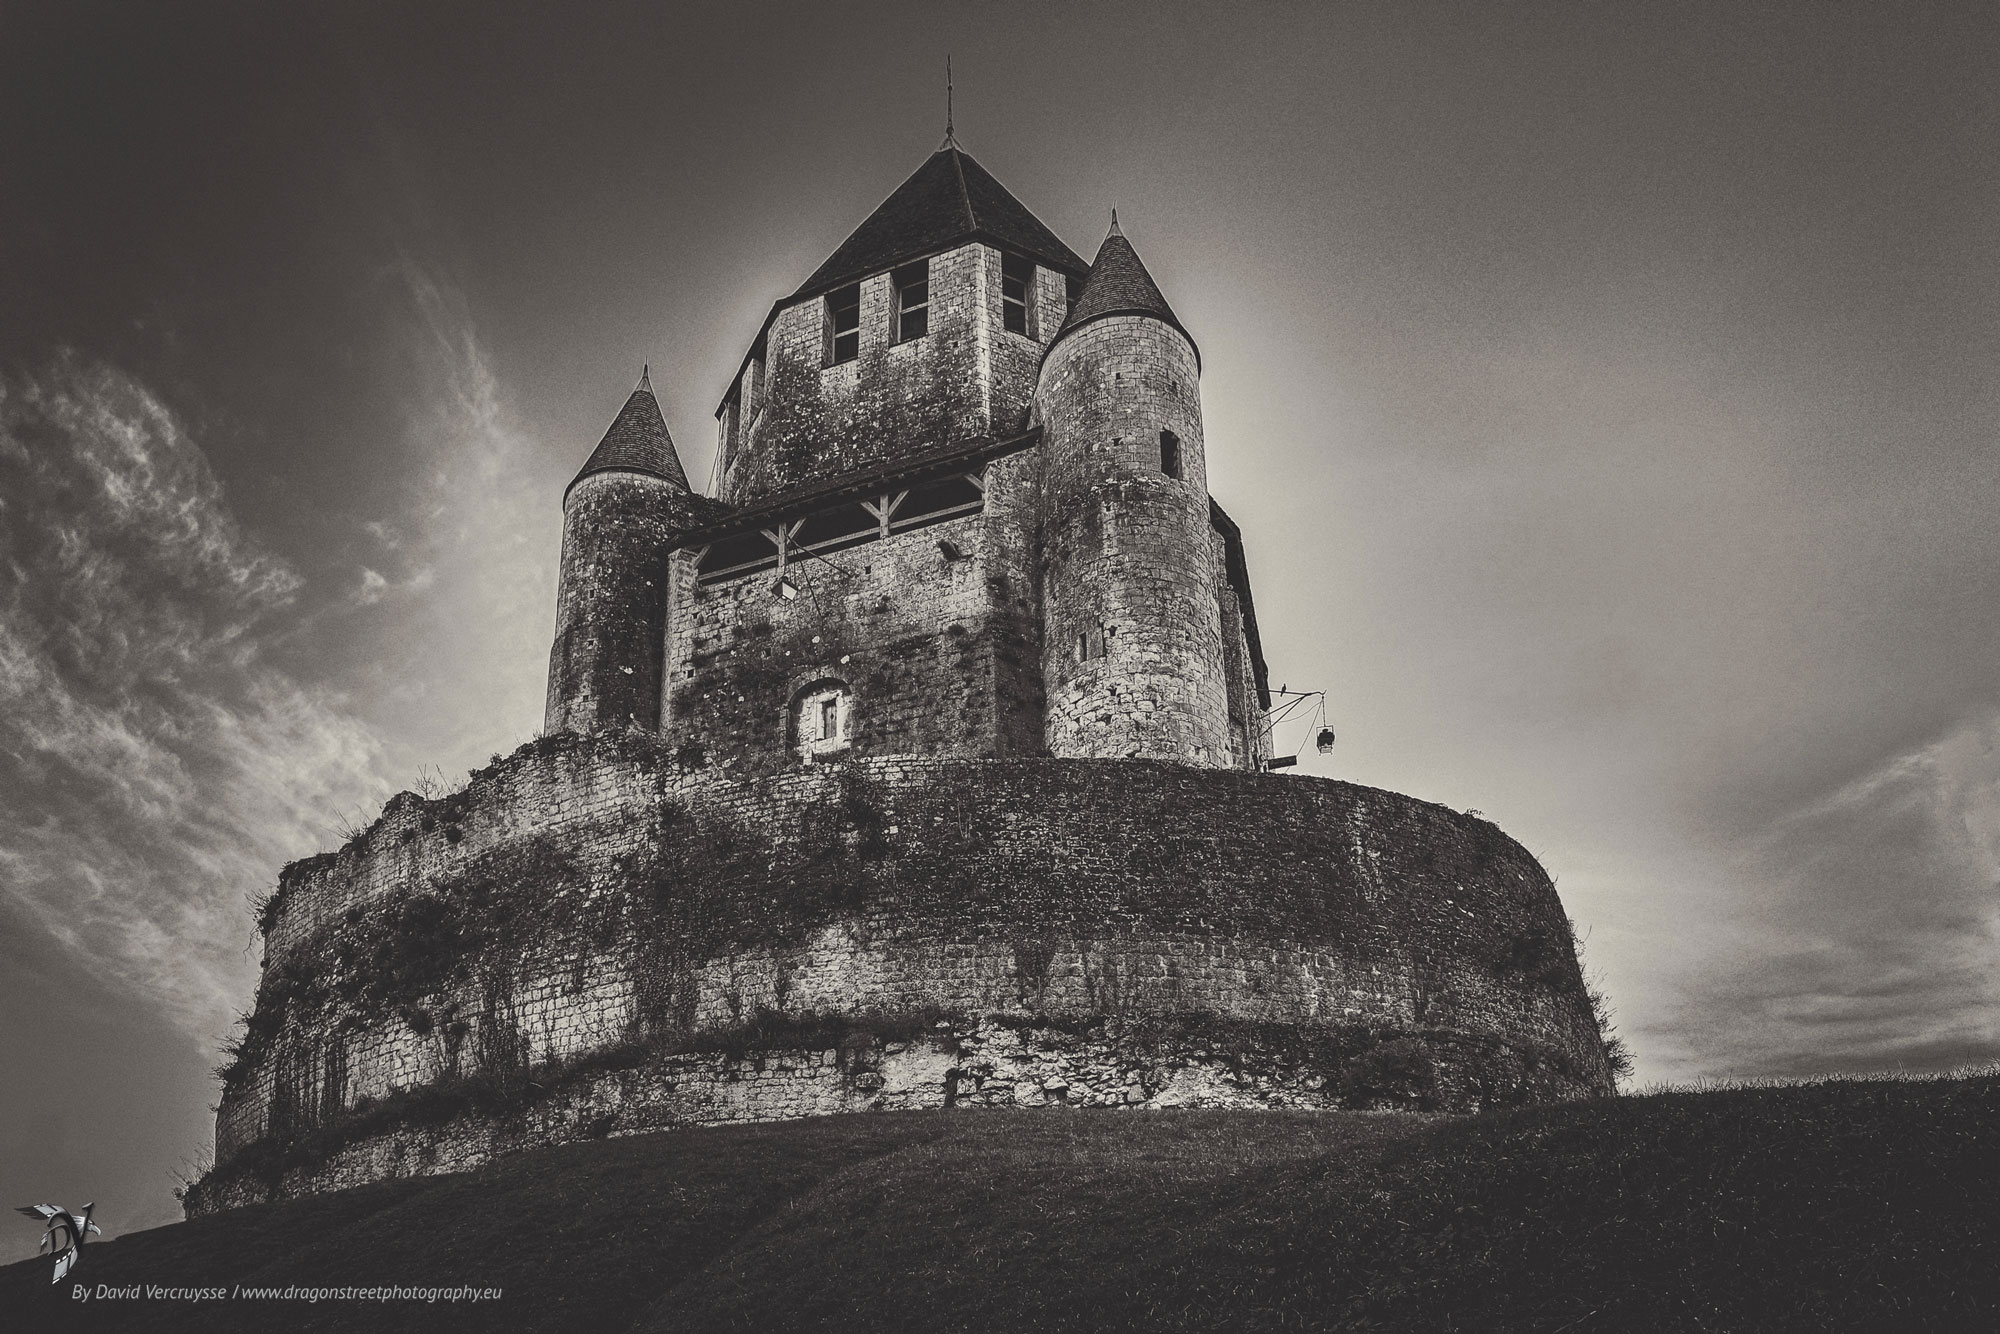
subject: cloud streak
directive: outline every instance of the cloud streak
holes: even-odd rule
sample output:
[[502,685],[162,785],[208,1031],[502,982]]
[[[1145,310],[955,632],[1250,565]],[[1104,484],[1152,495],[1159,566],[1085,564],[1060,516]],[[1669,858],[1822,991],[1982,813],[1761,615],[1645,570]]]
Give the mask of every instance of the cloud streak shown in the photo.
[[0,788],[0,895],[80,956],[96,974],[152,997],[173,1022],[201,1037],[223,1032],[255,973],[244,901],[272,882],[277,865],[323,844],[339,812],[374,803],[386,793],[378,736],[336,693],[288,674],[267,659],[268,644],[297,628],[303,584],[295,570],[241,529],[201,448],[171,411],[141,383],[115,369],[68,353],[41,370],[0,381]]
[[396,274],[403,359],[417,371],[400,465],[411,481],[399,512],[360,521],[355,536],[366,557],[319,588],[238,521],[200,443],[143,381],[74,352],[0,381],[0,900],[61,942],[94,974],[141,997],[198,1040],[221,1035],[248,998],[257,972],[246,901],[269,888],[283,862],[337,842],[341,828],[367,820],[402,774],[478,764],[537,725],[547,642],[536,635],[551,602],[560,513],[549,498],[561,484],[511,417],[460,295],[419,265],[405,262]]
[[460,292],[423,266],[405,259],[397,271],[401,357],[415,370],[421,389],[406,411],[403,469],[412,480],[400,513],[361,522],[358,533],[369,551],[350,601],[361,631],[377,651],[361,673],[369,713],[392,744],[397,771],[437,764],[448,770],[476,765],[532,734],[540,724],[561,526],[561,473],[515,420]]
[[1742,896],[1714,957],[1688,980],[1672,1031],[1695,1067],[1712,1074],[1798,1075],[1892,1069],[1923,1071],[2000,1058],[2000,843],[2000,713],[1986,711],[1771,824],[1745,847],[1740,880],[1759,892]]

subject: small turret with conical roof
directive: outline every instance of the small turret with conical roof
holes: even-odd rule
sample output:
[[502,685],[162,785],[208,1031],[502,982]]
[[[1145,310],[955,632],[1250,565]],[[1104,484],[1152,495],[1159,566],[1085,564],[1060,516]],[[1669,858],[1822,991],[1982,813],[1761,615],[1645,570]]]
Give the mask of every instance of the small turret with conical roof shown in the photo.
[[1193,337],[1188,334],[1122,230],[1113,209],[1110,226],[1076,302],[1071,307],[1052,343],[1089,323],[1118,316],[1144,316],[1156,319],[1179,331],[1193,349]]
[[1207,489],[1197,350],[1114,217],[1081,291],[1043,359],[1035,402],[1044,433],[1043,520],[1045,736],[1050,754],[1066,758],[1148,758],[1214,766],[1247,763],[1242,738],[1233,740],[1224,659],[1221,556]]
[[693,494],[650,382],[649,367],[564,495],[564,532],[544,731],[591,731],[630,726],[659,726],[670,551],[674,539],[710,516],[710,503]]
[[691,489],[650,382],[650,369],[647,365],[628,400],[572,483],[597,473],[615,471],[631,472],[659,478],[685,493]]

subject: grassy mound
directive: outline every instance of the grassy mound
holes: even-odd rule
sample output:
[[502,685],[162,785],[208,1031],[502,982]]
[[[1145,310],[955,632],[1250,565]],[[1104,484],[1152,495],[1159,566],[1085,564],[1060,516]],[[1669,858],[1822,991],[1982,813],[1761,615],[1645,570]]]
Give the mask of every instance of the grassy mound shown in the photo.
[[492,1304],[237,1299],[208,1305],[139,1298],[78,1303],[49,1286],[46,1259],[0,1268],[0,1313],[54,1313],[68,1326],[145,1329],[1076,1330],[1964,1330],[2000,1327],[2000,1076],[1666,1093],[1473,1117],[1217,1112],[940,1112],[850,1117],[635,1137],[520,1155],[471,1174],[382,1184],[323,1198],[252,1208],[91,1245],[73,1279],[91,1285],[466,1285],[504,1289]]

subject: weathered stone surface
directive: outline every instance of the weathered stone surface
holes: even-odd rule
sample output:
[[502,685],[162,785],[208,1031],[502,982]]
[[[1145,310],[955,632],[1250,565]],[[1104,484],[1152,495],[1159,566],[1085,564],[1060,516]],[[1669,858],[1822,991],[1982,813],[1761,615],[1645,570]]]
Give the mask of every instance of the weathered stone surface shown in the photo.
[[[1049,752],[1057,757],[1166,759],[1218,767],[1245,759],[1241,743],[1231,748],[1217,541],[1211,525],[1195,351],[1181,332],[1151,317],[1111,316],[1071,332],[1049,352],[1037,396],[1045,431],[1043,669],[1048,704],[1045,729]],[[1162,469],[1162,433],[1178,441],[1179,476]]]
[[675,536],[717,513],[715,502],[689,494],[664,478],[632,471],[601,471],[579,477],[566,496],[555,633],[551,654],[544,729],[550,733],[634,726],[656,728],[660,719],[661,659],[668,591],[668,550]]
[[985,468],[985,512],[890,536],[822,558],[799,557],[787,569],[797,597],[777,597],[770,573],[701,586],[690,557],[676,556],[666,652],[667,704],[663,732],[678,743],[698,746],[707,764],[738,775],[763,774],[797,766],[792,710],[803,690],[836,681],[853,694],[852,755],[1030,756],[1041,752],[1041,678],[1033,544],[1036,484],[1034,454],[1023,452],[996,460]]
[[995,362],[994,344],[1009,337],[998,325],[999,252],[984,244],[967,244],[929,258],[929,329],[924,337],[900,342],[895,335],[895,294],[888,271],[860,281],[859,357],[841,364],[827,364],[824,301],[816,296],[779,310],[766,334],[765,385],[753,390],[726,456],[721,495],[738,505],[902,455],[1017,429],[1033,378],[1034,362],[1017,350]]
[[[1575,1083],[1507,1046],[1447,1033],[1332,1049],[1271,1028],[1218,1031],[1204,1025],[1109,1017],[1087,1025],[1042,1023],[1031,1017],[989,1017],[947,1022],[913,1042],[822,1053],[778,1049],[747,1053],[701,1052],[659,1056],[640,1065],[581,1078],[503,1113],[466,1112],[445,1121],[407,1120],[342,1143],[308,1160],[263,1171],[219,1171],[189,1193],[189,1214],[349,1187],[381,1179],[467,1170],[502,1154],[580,1139],[671,1130],[680,1127],[882,1110],[1017,1107],[1135,1110],[1177,1108],[1416,1110],[1443,1107],[1465,1109],[1575,1094]],[[1221,1036],[1230,1048],[1226,1055],[1198,1045]]]
[[[737,781],[679,767],[658,740],[608,734],[537,742],[441,802],[401,797],[347,850],[289,867],[268,914],[264,1030],[228,1083],[218,1121],[219,1164],[274,1140],[308,1138],[378,1101],[481,1074],[590,1063],[596,1053],[630,1052],[675,1088],[655,1112],[620,1112],[633,1126],[794,1115],[858,1105],[950,1105],[991,1100],[1033,1074],[1035,1089],[1002,1100],[1128,1105],[1185,1105],[1251,1097],[1237,1075],[1247,1040],[1305,1053],[1276,1085],[1314,1105],[1355,1105],[1352,1047],[1389,1055],[1370,1086],[1394,1105],[1460,1106],[1606,1091],[1608,1075],[1559,904],[1535,860],[1485,821],[1405,797],[1341,783],[1139,762],[876,758]],[[871,1088],[816,1073],[855,1070],[856,1049],[759,1052],[747,1066],[672,1050],[773,1024],[928,1015],[978,1035],[941,1047],[935,1036],[867,1057],[884,1082]],[[1035,1057],[1020,1035],[1038,1023],[1086,1042],[1090,1059]],[[1166,1065],[1127,1041],[1150,1022],[1190,1035]],[[514,924],[468,944],[466,933],[496,919]],[[769,1095],[770,1080],[817,1089]],[[535,1134],[572,1133],[560,1118]]]

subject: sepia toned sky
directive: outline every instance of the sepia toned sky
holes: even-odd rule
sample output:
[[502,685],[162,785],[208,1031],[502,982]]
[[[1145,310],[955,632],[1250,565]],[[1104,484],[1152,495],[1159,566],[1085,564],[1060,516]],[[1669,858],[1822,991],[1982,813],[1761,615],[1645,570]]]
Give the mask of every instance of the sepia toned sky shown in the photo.
[[[1093,254],[1112,208],[1202,349],[1211,488],[1244,529],[1272,681],[1326,691],[1338,746],[1298,767],[1487,813],[1549,866],[1647,1081],[1946,1068],[2000,1057],[2000,385],[2000,124],[1990,64],[2000,12],[1980,4],[674,5],[0,3],[0,1204],[95,1201],[110,1233],[173,1219],[170,1175],[209,1141],[217,1050],[257,975],[247,899],[431,769],[449,783],[538,729],[563,487],[648,363],[690,475],[709,475],[713,407],[760,321],[940,140],[945,54],[953,55],[960,142],[1075,248]],[[37,1231],[0,1233],[0,1260],[34,1253]]]

